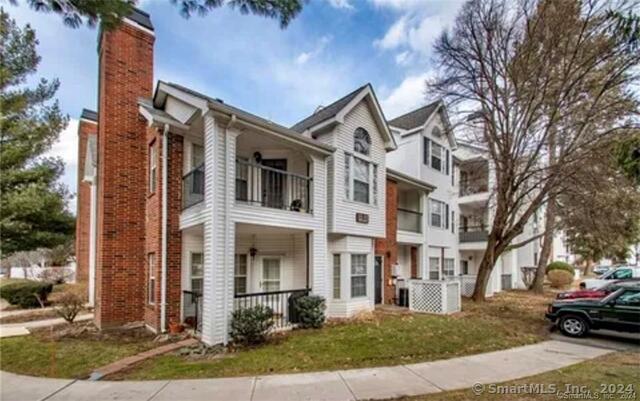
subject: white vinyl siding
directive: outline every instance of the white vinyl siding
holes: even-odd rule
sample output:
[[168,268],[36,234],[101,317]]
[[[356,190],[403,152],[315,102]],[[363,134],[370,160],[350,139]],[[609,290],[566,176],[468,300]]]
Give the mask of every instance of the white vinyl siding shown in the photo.
[[352,254],[351,257],[351,298],[362,297],[367,297],[367,254]]

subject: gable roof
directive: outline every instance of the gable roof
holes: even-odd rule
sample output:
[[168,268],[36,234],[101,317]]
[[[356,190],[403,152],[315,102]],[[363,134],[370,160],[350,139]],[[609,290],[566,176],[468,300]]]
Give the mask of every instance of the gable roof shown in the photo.
[[348,94],[297,123],[291,129],[299,133],[314,132],[334,125],[343,123],[346,114],[362,101],[367,99],[372,110],[372,116],[376,123],[383,138],[386,150],[393,150],[398,148],[394,137],[390,130],[384,115],[371,84],[367,83]]
[[437,109],[440,101],[436,101],[431,103],[393,119],[388,122],[390,126],[396,127],[407,130],[419,127],[425,124],[429,118]]
[[[291,129],[238,108],[230,105],[218,98],[214,98],[178,84],[169,82],[158,81],[153,98],[153,106],[156,110],[162,108],[167,95],[183,97],[179,94],[185,94],[191,97],[191,100],[197,99],[203,108],[215,111],[225,115],[234,116],[250,125],[288,139],[326,155],[333,153],[336,149],[315,139],[306,137]],[[190,100],[185,98],[184,101],[191,102]]]
[[335,116],[357,96],[359,92],[370,84],[366,84],[339,99],[327,106],[322,108],[318,111],[295,124],[290,128],[301,133],[307,129],[312,127]]

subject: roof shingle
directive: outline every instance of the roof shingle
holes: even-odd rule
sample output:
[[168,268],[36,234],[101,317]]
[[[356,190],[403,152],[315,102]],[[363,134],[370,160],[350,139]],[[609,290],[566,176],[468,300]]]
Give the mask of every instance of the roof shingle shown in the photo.
[[407,130],[422,126],[436,110],[439,103],[439,101],[435,101],[422,107],[388,121],[388,125],[395,127]]

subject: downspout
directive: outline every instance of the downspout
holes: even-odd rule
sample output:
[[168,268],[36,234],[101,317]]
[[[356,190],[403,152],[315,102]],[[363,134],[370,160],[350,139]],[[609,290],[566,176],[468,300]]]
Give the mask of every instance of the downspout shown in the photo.
[[[226,161],[225,166],[225,186],[225,204],[224,217],[225,227],[223,261],[223,276],[226,280],[228,273],[229,257],[228,253],[229,245],[229,237],[228,233],[231,222],[230,215],[230,210],[231,204],[228,190],[229,176],[229,163],[228,159],[229,155],[229,142],[228,138],[229,134],[229,129],[232,128],[235,123],[237,118],[235,114],[232,114],[230,120],[225,128],[224,144]],[[228,341],[229,332],[228,325],[229,314],[228,303],[228,295],[229,291],[225,290],[223,293],[223,310],[225,322],[226,322],[223,338],[223,344],[227,345]]]
[[162,143],[162,200],[161,223],[161,242],[162,263],[161,268],[161,302],[160,325],[160,332],[166,332],[166,293],[167,259],[167,243],[168,237],[167,232],[168,218],[167,214],[168,184],[168,153],[169,125],[164,123]]

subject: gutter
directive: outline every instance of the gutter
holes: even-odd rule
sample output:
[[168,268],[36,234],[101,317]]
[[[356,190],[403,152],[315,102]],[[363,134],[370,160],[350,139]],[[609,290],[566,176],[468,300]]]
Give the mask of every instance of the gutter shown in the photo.
[[168,214],[167,202],[168,196],[168,150],[169,128],[169,124],[164,124],[162,143],[162,191],[161,234],[161,252],[162,256],[161,273],[161,301],[160,324],[160,332],[166,332],[166,309],[167,255],[167,246],[168,234],[167,236]]

